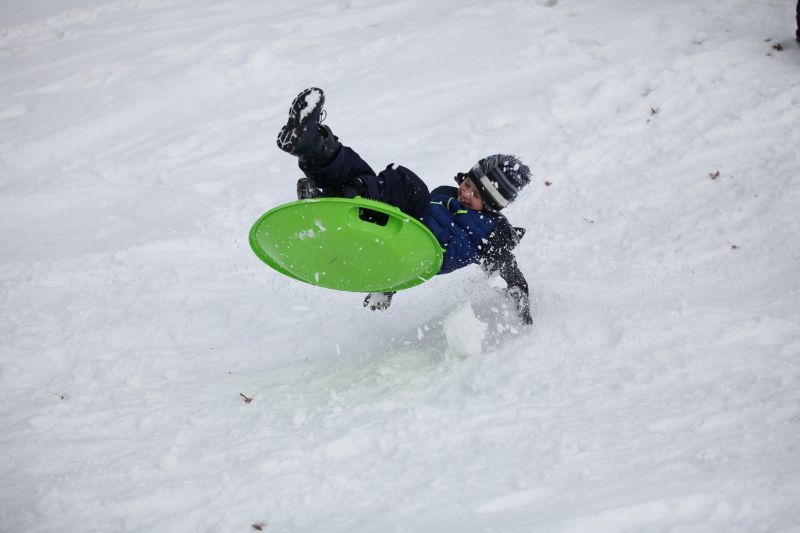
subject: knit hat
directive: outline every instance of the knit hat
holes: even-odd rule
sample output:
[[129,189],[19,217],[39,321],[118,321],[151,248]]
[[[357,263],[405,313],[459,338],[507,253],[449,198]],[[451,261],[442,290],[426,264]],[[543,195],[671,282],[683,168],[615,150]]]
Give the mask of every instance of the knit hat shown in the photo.
[[489,210],[499,211],[515,200],[520,190],[531,181],[531,173],[529,167],[523,164],[515,155],[496,154],[479,160],[467,174],[459,174],[456,178],[457,183],[461,183],[465,177],[470,177],[480,191],[482,200]]

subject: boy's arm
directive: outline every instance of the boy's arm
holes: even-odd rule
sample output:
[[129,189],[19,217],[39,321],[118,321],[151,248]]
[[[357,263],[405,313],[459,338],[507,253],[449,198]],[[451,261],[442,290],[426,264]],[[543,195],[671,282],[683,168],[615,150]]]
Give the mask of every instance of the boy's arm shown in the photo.
[[507,285],[506,294],[515,304],[521,320],[526,324],[532,324],[532,319],[530,313],[529,290],[528,283],[519,268],[515,257],[511,251],[518,242],[517,232],[504,220],[487,236],[482,252],[480,263],[483,269],[489,273],[498,273]]

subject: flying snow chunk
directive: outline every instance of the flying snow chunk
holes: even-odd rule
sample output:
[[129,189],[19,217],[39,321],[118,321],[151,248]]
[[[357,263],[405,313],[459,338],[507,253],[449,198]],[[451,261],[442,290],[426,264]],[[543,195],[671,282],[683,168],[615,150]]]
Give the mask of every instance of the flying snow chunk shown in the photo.
[[466,302],[448,315],[443,322],[443,327],[449,350],[449,354],[460,357],[479,355],[482,350],[482,346],[488,326],[476,316],[470,302]]

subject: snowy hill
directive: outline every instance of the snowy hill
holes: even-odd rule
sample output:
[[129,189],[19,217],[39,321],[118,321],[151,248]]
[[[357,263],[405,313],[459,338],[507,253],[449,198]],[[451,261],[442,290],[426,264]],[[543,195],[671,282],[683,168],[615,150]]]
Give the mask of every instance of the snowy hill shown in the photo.
[[[0,8],[0,531],[435,532],[800,531],[800,62],[791,1],[480,1],[192,2],[185,0],[11,0]],[[478,268],[464,269],[399,294],[384,314],[364,310],[359,297],[295,283],[264,266],[248,248],[247,231],[264,210],[293,198],[298,169],[274,143],[293,96],[311,84],[326,89],[329,126],[377,169],[395,161],[414,170],[433,188],[489,153],[514,152],[532,167],[536,180],[506,214],[529,231],[516,253],[537,302],[533,327],[523,329],[505,317],[501,299]]]

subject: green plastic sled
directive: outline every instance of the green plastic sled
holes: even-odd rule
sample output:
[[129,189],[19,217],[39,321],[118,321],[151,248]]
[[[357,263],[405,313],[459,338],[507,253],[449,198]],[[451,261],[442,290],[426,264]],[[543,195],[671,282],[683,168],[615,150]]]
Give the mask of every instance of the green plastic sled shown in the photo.
[[[423,224],[390,205],[358,197],[353,199],[339,198],[325,198],[297,201],[281,205],[265,213],[252,227],[249,237],[251,247],[258,257],[275,270],[292,278],[311,284],[337,290],[359,292],[385,292],[402,290],[421,284],[437,274],[442,264],[443,251],[434,235]],[[382,220],[375,222],[364,219],[370,212],[384,214],[373,218]]]

